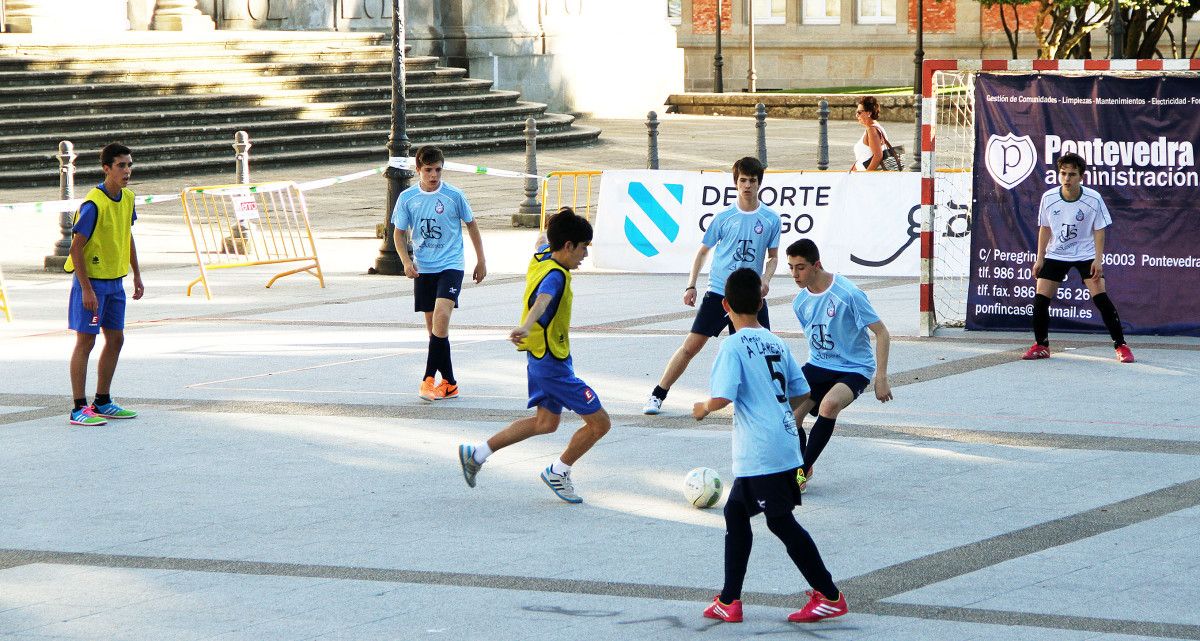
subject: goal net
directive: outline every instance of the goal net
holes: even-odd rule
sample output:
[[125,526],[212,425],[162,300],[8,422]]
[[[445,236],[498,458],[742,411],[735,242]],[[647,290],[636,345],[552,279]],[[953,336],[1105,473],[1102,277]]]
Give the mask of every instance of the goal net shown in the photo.
[[[973,188],[973,171],[978,155],[976,114],[977,82],[983,75],[1026,75],[1076,77],[1088,76],[1141,77],[1190,74],[1194,79],[1200,60],[925,60],[922,98],[922,205],[923,209],[922,242],[921,335],[930,336],[940,327],[965,327],[972,262],[972,241],[977,203]],[[1023,249],[1034,253],[1036,246]],[[1066,105],[1054,108],[1071,109]],[[1031,275],[1026,284],[1032,285]]]

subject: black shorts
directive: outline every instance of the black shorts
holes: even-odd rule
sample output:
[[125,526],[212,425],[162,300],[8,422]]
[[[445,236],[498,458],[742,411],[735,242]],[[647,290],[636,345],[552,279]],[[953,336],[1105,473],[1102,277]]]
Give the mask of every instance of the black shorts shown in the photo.
[[[708,291],[702,297],[690,332],[712,337],[718,337],[722,331],[728,329],[732,334],[733,330],[732,322],[722,307],[723,295]],[[769,317],[767,307],[764,303],[757,316],[758,322],[766,329],[770,329]]]
[[1046,258],[1040,271],[1036,278],[1050,280],[1061,283],[1066,279],[1070,272],[1071,268],[1075,268],[1084,280],[1091,278],[1094,259],[1090,259],[1081,261],[1064,261],[1050,258]]
[[414,312],[433,312],[437,298],[445,298],[454,301],[454,307],[458,308],[458,299],[464,275],[464,270],[446,270],[436,273],[422,273],[417,276],[414,285]]
[[801,493],[796,477],[796,469],[766,475],[735,478],[726,503],[740,502],[751,517],[764,512],[768,518],[791,513],[795,506],[801,505]]
[[814,404],[809,414],[817,417],[820,404],[826,394],[838,383],[844,383],[851,391],[856,400],[870,383],[869,379],[861,374],[834,370],[807,363],[801,367],[811,390],[810,397]]

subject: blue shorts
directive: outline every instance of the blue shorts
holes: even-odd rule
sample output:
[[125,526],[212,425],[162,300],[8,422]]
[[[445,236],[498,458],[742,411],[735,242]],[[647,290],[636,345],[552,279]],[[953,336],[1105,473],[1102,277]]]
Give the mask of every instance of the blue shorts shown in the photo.
[[77,278],[72,277],[72,287],[69,298],[68,325],[71,330],[94,335],[99,334],[101,328],[117,330],[124,330],[126,297],[122,278],[110,279],[91,279],[91,285],[98,301],[97,312],[88,311],[83,305],[82,291]]
[[841,383],[847,385],[856,400],[870,383],[868,378],[858,373],[834,370],[807,363],[801,367],[810,388],[810,397],[814,404],[809,414],[817,417],[820,404],[824,397],[836,384]]
[[[723,295],[708,291],[703,295],[690,332],[710,337],[718,337],[722,331],[728,329],[729,333],[733,332],[732,322],[728,317],[722,305],[724,299]],[[757,316],[758,322],[766,329],[770,329],[769,317],[767,307],[764,303]]]
[[564,407],[581,416],[590,415],[602,409],[601,401],[596,393],[587,384],[572,373],[556,376],[550,376],[540,373],[535,373],[532,368],[527,366],[529,400],[527,407],[541,407],[554,414],[561,414]]
[[454,307],[458,308],[458,299],[464,275],[464,270],[446,270],[435,273],[420,273],[414,281],[414,312],[433,312],[437,298],[445,298],[454,301]]

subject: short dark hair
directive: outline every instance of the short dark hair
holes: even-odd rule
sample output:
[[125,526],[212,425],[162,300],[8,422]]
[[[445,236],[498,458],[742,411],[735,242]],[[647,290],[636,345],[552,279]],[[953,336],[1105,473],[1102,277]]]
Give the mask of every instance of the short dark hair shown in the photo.
[[546,227],[546,236],[549,243],[549,248],[552,252],[563,248],[568,241],[579,244],[590,242],[593,237],[593,229],[589,222],[584,218],[578,215],[569,207],[563,207],[548,219]]
[[731,311],[740,314],[757,314],[762,304],[762,281],[758,272],[749,268],[741,268],[732,272],[726,281],[725,290],[725,299],[728,303]]
[[131,155],[131,150],[126,146],[118,142],[114,142],[107,145],[100,150],[100,159],[102,166],[111,166],[114,162],[116,157],[124,155]]
[[873,120],[879,120],[880,108],[877,98],[870,96],[864,96],[859,99],[858,104],[870,115]]
[[761,184],[763,177],[765,168],[761,162],[756,158],[752,157],[743,157],[734,163],[733,170],[735,181],[743,174],[756,177],[757,181]]
[[1081,175],[1086,171],[1087,167],[1086,161],[1079,155],[1075,153],[1069,152],[1059,157],[1056,164],[1056,167],[1061,170],[1064,165],[1072,165],[1078,170]]
[[786,249],[786,255],[789,257],[798,257],[803,258],[811,264],[816,264],[820,259],[820,253],[815,243],[811,240],[806,238],[802,238],[790,244]]
[[445,157],[441,149],[435,146],[427,145],[418,148],[414,155],[416,167],[432,165],[439,163],[444,163]]

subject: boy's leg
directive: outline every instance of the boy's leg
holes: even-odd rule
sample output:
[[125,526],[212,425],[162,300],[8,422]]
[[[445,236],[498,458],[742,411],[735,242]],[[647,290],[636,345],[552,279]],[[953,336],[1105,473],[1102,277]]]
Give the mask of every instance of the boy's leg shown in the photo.
[[106,397],[110,394],[111,384],[124,341],[123,330],[104,328],[102,329],[105,339],[104,346],[98,361],[98,368],[96,392],[97,396],[102,395]]
[[721,603],[730,604],[741,598],[743,584],[753,543],[753,534],[749,515],[742,501],[734,499],[732,492],[724,509],[726,532],[724,547],[724,584],[720,597]]
[[767,524],[770,531],[783,542],[790,557],[811,587],[820,592],[828,599],[834,601],[838,599],[839,592],[821,557],[818,549],[810,535],[796,520],[792,512],[767,517]]
[[686,370],[691,361],[703,348],[709,338],[708,335],[692,331],[685,338],[683,343],[672,356],[668,362],[657,386],[652,391],[647,403],[643,409],[643,413],[651,415],[658,414],[671,386],[679,379]]
[[596,412],[583,416],[584,424],[580,429],[576,431],[560,458],[561,462],[568,466],[574,465],[576,461],[600,440],[611,429],[611,420],[605,409],[601,408]]
[[87,367],[91,351],[95,343],[96,335],[84,332],[77,332],[77,338],[70,362],[70,374],[73,397],[77,405],[82,398],[86,406],[86,381]]
[[1033,305],[1032,326],[1035,342],[1022,358],[1026,360],[1035,360],[1049,357],[1048,343],[1049,315],[1049,307],[1059,288],[1060,282],[1052,279],[1038,277],[1036,281],[1036,292]]
[[516,420],[507,427],[494,435],[486,441],[487,447],[493,452],[537,435],[552,433],[557,430],[561,420],[561,414],[553,413],[543,406],[538,406],[534,416]]
[[436,370],[442,372],[442,378],[451,385],[456,384],[452,366],[450,345],[448,335],[451,317],[455,304],[454,299],[442,298],[437,298],[435,304],[433,313],[427,314],[427,322],[430,332],[430,353],[435,354],[435,343],[437,357],[434,363]]
[[1121,347],[1126,345],[1120,318],[1116,308],[1106,293],[1106,285],[1104,279],[1084,279],[1085,283],[1093,300],[1101,315],[1107,329],[1114,344],[1114,348],[1118,350],[1118,357],[1125,362],[1133,362],[1133,355],[1126,346],[1125,354],[1121,354]]
[[833,385],[829,392],[825,394],[818,409],[818,415],[808,436],[807,442],[804,448],[804,459],[802,471],[808,476],[811,472],[813,466],[831,437],[835,426],[836,420],[841,411],[854,401],[856,397],[851,388],[844,383],[839,382]]

